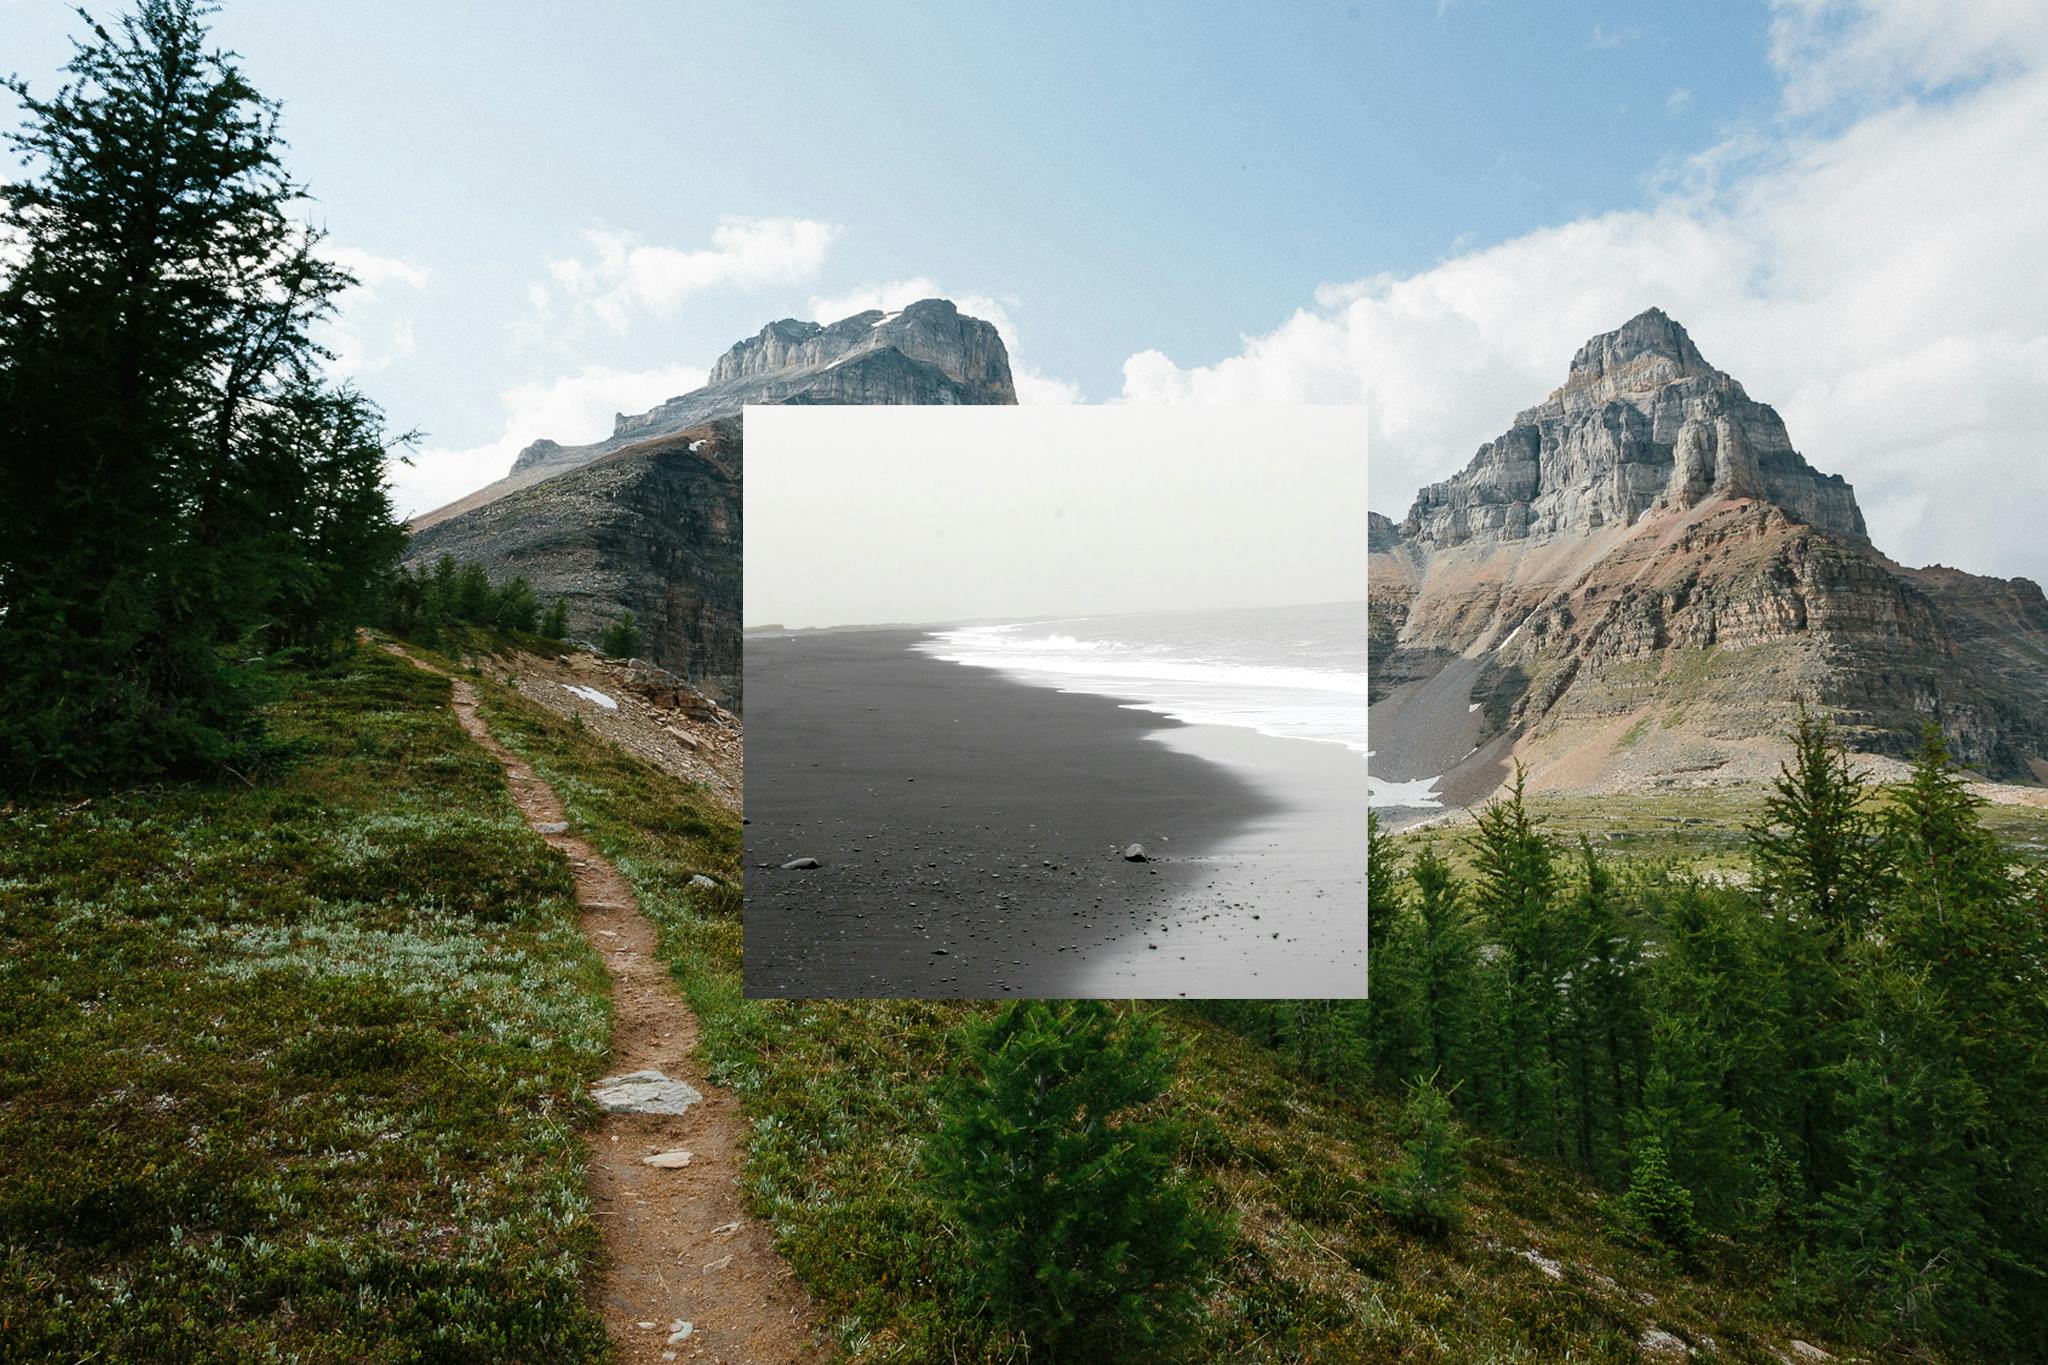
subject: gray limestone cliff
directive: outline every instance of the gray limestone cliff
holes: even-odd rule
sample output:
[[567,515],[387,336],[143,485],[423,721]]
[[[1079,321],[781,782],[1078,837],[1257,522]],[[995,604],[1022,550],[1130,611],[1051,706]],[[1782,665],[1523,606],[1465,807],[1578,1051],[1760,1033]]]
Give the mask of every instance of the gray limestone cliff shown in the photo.
[[2048,602],[2034,583],[1899,566],[1873,546],[1849,484],[1814,469],[1793,447],[1780,416],[1706,361],[1681,326],[1654,308],[1579,348],[1564,384],[1484,447],[1461,473],[1421,490],[1405,520],[1368,519],[1374,749],[1418,770],[1375,769],[1376,776],[1405,781],[1446,772],[1449,790],[1483,794],[1514,760],[1527,763],[1538,788],[1593,790],[1769,780],[1797,703],[1819,706],[1862,753],[1903,758],[1918,749],[1923,723],[1938,725],[1960,762],[2001,779],[2048,780]]
[[571,468],[626,445],[739,413],[748,404],[954,405],[959,404],[1014,404],[1017,400],[1005,346],[992,323],[962,315],[948,299],[926,299],[889,314],[875,309],[826,325],[790,318],[768,323],[757,335],[734,344],[714,365],[704,387],[670,399],[641,414],[615,416],[612,436],[587,446],[566,447],[545,439],[534,442],[517,456],[510,475]]
[[1656,510],[1684,510],[1715,496],[1754,498],[1771,503],[1805,525],[1862,539],[1866,530],[1851,487],[1838,476],[1818,473],[1793,449],[1782,420],[1772,407],[1749,398],[1741,384],[1707,363],[1682,327],[1659,310],[1651,309],[1580,347],[1566,381],[1545,402],[1519,413],[1510,429],[1481,448],[1461,474],[1422,489],[1402,529],[1406,537],[1429,549],[1472,541],[1553,537],[1635,522]]

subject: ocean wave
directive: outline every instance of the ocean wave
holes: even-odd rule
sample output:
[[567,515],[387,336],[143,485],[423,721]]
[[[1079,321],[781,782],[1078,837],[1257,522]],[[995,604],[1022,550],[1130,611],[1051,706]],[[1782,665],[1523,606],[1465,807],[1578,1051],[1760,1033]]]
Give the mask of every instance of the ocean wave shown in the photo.
[[1231,640],[1232,658],[1222,658],[1211,640],[1196,646],[1170,640],[1088,639],[1023,623],[939,630],[914,647],[935,658],[963,665],[994,669],[1020,682],[1123,699],[1128,706],[1188,723],[1234,726],[1274,736],[1339,744],[1363,755],[1366,749],[1367,678],[1362,671],[1275,660],[1273,654],[1293,655],[1298,647],[1293,640],[1264,646],[1265,660],[1252,657],[1262,649],[1258,641]]

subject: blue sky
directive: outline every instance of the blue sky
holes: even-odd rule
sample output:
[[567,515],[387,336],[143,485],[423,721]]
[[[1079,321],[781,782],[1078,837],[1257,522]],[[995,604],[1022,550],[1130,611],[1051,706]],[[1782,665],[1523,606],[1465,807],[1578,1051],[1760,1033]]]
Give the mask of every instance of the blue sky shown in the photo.
[[[1691,325],[1706,354],[1782,408],[1809,457],[1856,480],[1875,524],[1910,559],[1980,552],[1977,568],[2048,570],[2003,522],[1951,539],[1936,523],[1929,459],[1991,459],[2007,437],[1994,420],[1974,446],[1871,438],[1871,405],[1842,396],[1915,363],[1933,328],[2031,403],[2044,396],[2020,380],[2048,326],[2042,292],[1898,323],[1893,344],[1814,348],[1801,333],[1863,325],[1836,273],[1883,281],[1902,243],[1858,239],[1884,164],[1924,151],[1933,177],[1954,179],[2040,151],[2029,94],[2043,67],[2042,21],[1997,0],[1931,7],[1904,0],[1547,4],[1476,0],[1300,5],[600,4],[228,2],[215,25],[260,89],[284,101],[291,168],[318,196],[311,213],[366,279],[337,336],[354,376],[398,425],[429,433],[416,468],[399,476],[408,501],[431,503],[489,478],[529,438],[594,439],[615,407],[642,408],[688,385],[733,341],[774,317],[848,311],[930,287],[998,318],[1035,398],[1365,401],[1374,407],[1374,506],[1397,513],[1422,477],[1439,477],[1558,381],[1576,341],[1657,302]],[[64,0],[0,0],[10,68],[49,90],[76,22]],[[2012,233],[2048,223],[2037,194],[1962,180],[1914,196],[1985,200],[2011,218],[1970,273],[1944,273],[1947,291],[1995,292]],[[1839,211],[1847,225],[1833,262],[1801,232]],[[1976,112],[1973,161],[1934,124]],[[1976,240],[1972,226],[1935,215],[1926,230]]]

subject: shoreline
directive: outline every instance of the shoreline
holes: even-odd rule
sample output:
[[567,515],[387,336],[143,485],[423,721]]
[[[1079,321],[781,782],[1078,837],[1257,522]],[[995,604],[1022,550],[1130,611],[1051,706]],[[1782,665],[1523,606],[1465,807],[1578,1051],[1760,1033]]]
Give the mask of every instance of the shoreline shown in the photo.
[[[750,636],[745,664],[752,711],[746,752],[745,991],[752,997],[1007,998],[1311,995],[1287,964],[1301,957],[1300,939],[1264,901],[1288,879],[1271,874],[1288,860],[1247,844],[1263,829],[1304,827],[1280,783],[1198,751],[1222,731],[1265,745],[1329,750],[1356,763],[1362,793],[1365,762],[1338,747],[1181,723],[1112,698],[1021,683],[992,670],[945,662],[911,649],[926,628]],[[1157,861],[1128,864],[1118,854],[1130,842],[1142,843]],[[1183,954],[1171,935],[1178,930],[1207,949]],[[816,857],[820,868],[785,872],[784,861]],[[1356,907],[1360,956],[1364,937],[1362,890]]]

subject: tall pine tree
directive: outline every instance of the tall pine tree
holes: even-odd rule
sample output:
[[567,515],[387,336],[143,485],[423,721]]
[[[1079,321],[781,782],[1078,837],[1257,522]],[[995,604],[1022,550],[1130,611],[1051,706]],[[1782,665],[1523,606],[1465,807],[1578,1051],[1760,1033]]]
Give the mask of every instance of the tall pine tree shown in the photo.
[[259,96],[225,54],[208,49],[202,7],[191,0],[143,0],[133,14],[76,46],[65,85],[49,100],[10,80],[26,119],[10,140],[27,174],[0,192],[0,223],[21,248],[0,289],[0,430],[8,444],[0,487],[0,660],[0,775],[19,778],[145,773],[229,759],[254,737],[255,660],[286,646],[329,644],[347,632],[403,542],[384,490],[381,418],[361,396],[327,382],[313,328],[352,279],[316,252],[319,235],[289,215],[304,193],[281,168],[277,107]]

